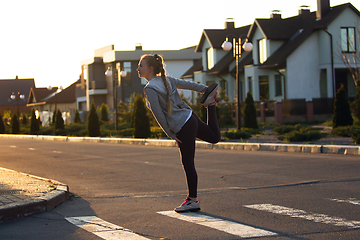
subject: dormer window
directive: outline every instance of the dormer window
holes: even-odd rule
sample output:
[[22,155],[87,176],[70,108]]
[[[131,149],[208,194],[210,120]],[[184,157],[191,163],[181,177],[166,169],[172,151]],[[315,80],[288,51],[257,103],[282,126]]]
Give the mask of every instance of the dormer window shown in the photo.
[[356,51],[355,42],[355,27],[342,27],[341,30],[341,46],[342,52],[348,53],[352,53]]

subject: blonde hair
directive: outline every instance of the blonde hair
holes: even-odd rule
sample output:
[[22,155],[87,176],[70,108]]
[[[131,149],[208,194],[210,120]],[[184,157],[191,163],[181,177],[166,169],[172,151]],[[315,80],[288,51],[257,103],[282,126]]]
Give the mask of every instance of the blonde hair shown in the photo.
[[145,60],[148,65],[149,66],[153,67],[154,73],[155,75],[159,75],[160,73],[160,76],[165,86],[167,91],[168,103],[168,114],[171,115],[171,109],[170,90],[169,83],[167,82],[166,77],[165,64],[161,55],[153,54],[155,55],[150,54],[146,54],[142,56],[141,59]]

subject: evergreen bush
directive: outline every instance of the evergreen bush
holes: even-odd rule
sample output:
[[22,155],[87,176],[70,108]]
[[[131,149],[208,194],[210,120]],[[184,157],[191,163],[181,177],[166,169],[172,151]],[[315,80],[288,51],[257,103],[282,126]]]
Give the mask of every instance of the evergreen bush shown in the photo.
[[62,119],[62,114],[59,108],[57,111],[57,113],[55,119],[55,131],[59,130],[63,130],[65,129],[64,122],[63,117]]
[[40,129],[40,123],[38,119],[36,119],[35,111],[34,108],[32,110],[30,124],[30,134],[33,134],[31,135],[37,134],[37,133]]
[[138,94],[135,99],[134,104],[133,115],[132,120],[133,118],[133,126],[134,130],[133,135],[134,138],[147,138],[151,136],[150,123],[148,115],[147,117],[147,112],[144,101],[142,95]]
[[334,106],[333,127],[334,128],[341,126],[349,126],[353,125],[353,119],[351,114],[349,101],[346,95],[346,92],[343,85],[341,85],[341,86],[337,92],[335,97]]
[[100,129],[100,125],[99,118],[96,111],[96,107],[94,102],[92,102],[88,118],[87,128],[88,136],[93,137],[99,137],[101,136]]
[[80,115],[78,109],[76,109],[74,118],[74,122],[77,123],[81,123],[81,120]]
[[108,113],[108,107],[107,105],[103,103],[100,108],[100,120],[104,122],[109,122]]
[[16,113],[12,116],[11,120],[12,134],[18,134],[20,131],[20,126],[18,117]]
[[247,128],[251,128],[258,129],[259,127],[257,121],[256,110],[253,98],[250,92],[248,92],[245,100],[244,113],[244,127]]
[[2,115],[0,113],[0,134],[4,134],[5,132],[5,123],[4,123]]
[[22,113],[22,123],[23,125],[27,125],[28,121],[27,122],[27,117],[25,113]]
[[228,130],[230,131],[223,132],[221,135],[227,139],[247,139],[251,137],[251,135],[248,131],[240,130]]

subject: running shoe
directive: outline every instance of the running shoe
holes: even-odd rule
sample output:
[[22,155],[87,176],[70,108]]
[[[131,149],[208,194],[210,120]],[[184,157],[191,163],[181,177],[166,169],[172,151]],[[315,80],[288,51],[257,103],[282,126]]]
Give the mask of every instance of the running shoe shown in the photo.
[[200,103],[202,103],[204,107],[208,107],[209,105],[217,102],[217,95],[218,85],[217,83],[213,83],[207,88],[205,92],[200,99]]
[[179,213],[182,212],[193,212],[200,211],[200,201],[197,200],[197,201],[186,199],[185,200],[179,207],[178,207],[173,210]]

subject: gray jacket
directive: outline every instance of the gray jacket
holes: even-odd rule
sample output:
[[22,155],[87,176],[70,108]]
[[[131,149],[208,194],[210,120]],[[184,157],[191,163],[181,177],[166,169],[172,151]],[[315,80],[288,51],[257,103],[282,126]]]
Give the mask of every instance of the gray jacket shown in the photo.
[[185,89],[199,92],[203,93],[207,88],[207,86],[189,81],[187,81],[170,77],[166,77],[169,84],[171,105],[172,111],[171,115],[168,114],[168,101],[166,88],[161,78],[156,76],[155,78],[151,79],[144,88],[144,92],[147,103],[147,107],[151,110],[156,120],[168,137],[175,139],[177,134],[181,129],[185,123],[192,110],[185,102],[183,102],[177,90],[178,89]]

